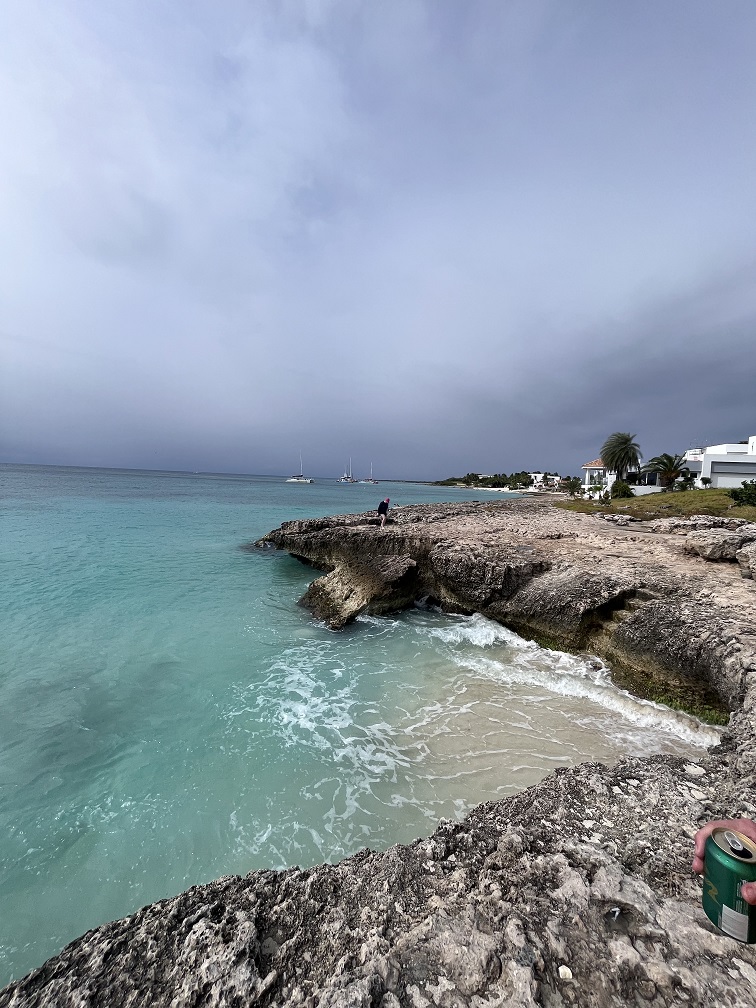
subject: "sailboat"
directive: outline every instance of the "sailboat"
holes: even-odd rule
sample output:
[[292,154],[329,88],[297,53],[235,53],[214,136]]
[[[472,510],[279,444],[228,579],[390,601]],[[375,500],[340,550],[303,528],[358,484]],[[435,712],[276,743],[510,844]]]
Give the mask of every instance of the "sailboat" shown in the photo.
[[292,476],[287,479],[286,482],[301,483],[312,483],[315,481],[311,478],[306,478],[303,474],[302,455],[300,450],[299,456],[300,458],[300,474]]
[[373,465],[371,461],[370,472],[370,478],[361,480],[360,483],[365,484],[371,484],[375,485],[379,482],[373,478]]
[[352,473],[352,461],[350,456],[349,462],[348,471],[345,469],[344,475],[336,482],[345,483],[356,483],[357,481],[353,478]]

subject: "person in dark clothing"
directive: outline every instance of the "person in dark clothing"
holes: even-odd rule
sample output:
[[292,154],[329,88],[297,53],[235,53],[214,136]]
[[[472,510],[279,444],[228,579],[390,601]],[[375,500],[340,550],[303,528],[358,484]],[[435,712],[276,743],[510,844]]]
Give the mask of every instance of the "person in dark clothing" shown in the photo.
[[381,527],[384,527],[389,507],[390,499],[388,497],[379,503],[377,511],[380,518]]

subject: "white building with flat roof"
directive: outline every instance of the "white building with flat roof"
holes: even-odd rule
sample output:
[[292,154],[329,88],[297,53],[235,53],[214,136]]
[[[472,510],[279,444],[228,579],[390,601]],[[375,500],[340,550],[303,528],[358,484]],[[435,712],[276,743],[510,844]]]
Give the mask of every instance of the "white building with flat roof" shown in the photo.
[[742,442],[722,444],[706,447],[689,449],[683,456],[686,464],[696,477],[696,486],[703,486],[702,479],[709,478],[711,487],[740,487],[743,482],[749,480],[756,480],[756,434]]
[[[616,472],[608,469],[600,458],[581,466],[585,473],[583,485],[583,493],[590,493],[599,488],[610,491],[617,477]],[[637,470],[633,470],[628,474],[629,480],[633,488],[634,495],[639,496],[657,492],[662,489],[655,474],[642,474]]]
[[539,487],[548,486],[556,486],[559,481],[559,476],[543,472],[542,471],[528,473],[533,482],[533,486]]

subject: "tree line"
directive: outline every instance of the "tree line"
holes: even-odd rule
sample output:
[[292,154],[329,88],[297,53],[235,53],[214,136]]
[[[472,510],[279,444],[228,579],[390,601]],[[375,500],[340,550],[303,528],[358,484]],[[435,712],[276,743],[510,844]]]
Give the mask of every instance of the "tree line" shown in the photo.
[[[443,486],[460,484],[472,487],[504,488],[514,490],[525,489],[533,485],[534,481],[529,472],[521,471],[508,475],[504,472],[491,475],[485,475],[474,473],[468,473],[464,476],[450,477],[441,481],[436,481],[435,485]],[[558,473],[543,473],[546,478],[558,479]]]
[[[642,474],[655,474],[662,491],[694,489],[696,477],[686,464],[683,454],[662,453],[642,464],[642,454],[635,435],[627,432],[613,432],[605,441],[601,449],[601,460],[607,471],[616,472],[616,478],[610,490],[611,498],[634,497],[631,480]],[[461,484],[468,487],[497,488],[516,490],[525,489],[533,485],[534,481],[529,472],[522,471],[508,475],[504,473],[485,475],[473,473],[438,481],[434,485],[444,486]],[[583,492],[583,482],[579,476],[560,478],[557,473],[545,472],[544,477],[559,480],[560,488],[566,490],[573,497]],[[756,481],[743,482],[743,489],[728,491],[737,503],[756,503]],[[587,491],[590,493],[610,495],[604,486],[598,484]],[[713,481],[707,476],[699,480],[705,488]]]

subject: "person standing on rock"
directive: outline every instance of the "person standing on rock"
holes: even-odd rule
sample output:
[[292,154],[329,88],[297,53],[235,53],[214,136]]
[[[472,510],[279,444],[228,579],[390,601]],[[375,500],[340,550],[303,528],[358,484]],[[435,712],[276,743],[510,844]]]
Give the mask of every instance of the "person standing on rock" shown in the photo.
[[387,497],[379,503],[377,510],[380,518],[380,523],[381,527],[384,527],[386,520],[390,502],[390,498]]

